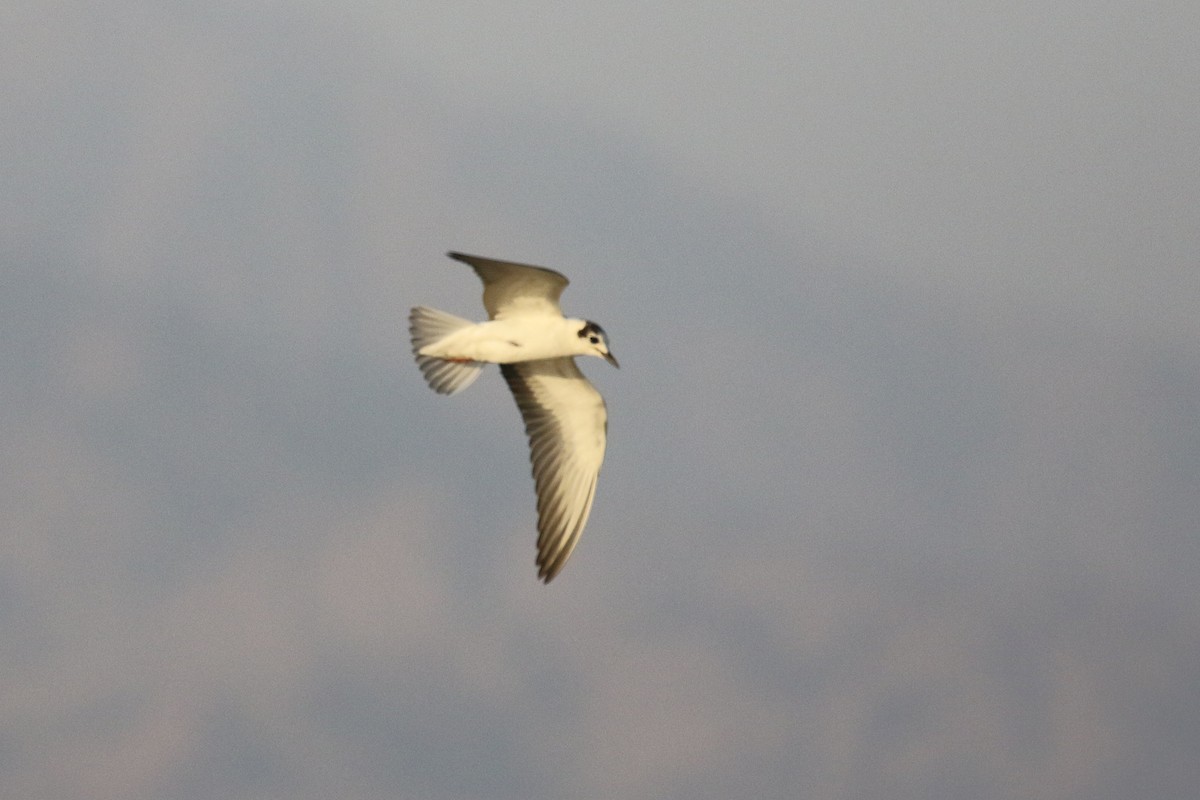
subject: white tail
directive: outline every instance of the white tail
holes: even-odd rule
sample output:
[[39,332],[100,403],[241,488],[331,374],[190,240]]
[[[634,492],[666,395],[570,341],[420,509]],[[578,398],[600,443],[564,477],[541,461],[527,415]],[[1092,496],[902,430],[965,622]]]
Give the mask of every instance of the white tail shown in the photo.
[[419,306],[413,308],[410,314],[410,331],[415,359],[429,385],[440,394],[452,395],[468,387],[480,374],[483,363],[475,361],[455,362],[419,354],[421,349],[440,340],[452,332],[474,324],[470,321],[432,308]]

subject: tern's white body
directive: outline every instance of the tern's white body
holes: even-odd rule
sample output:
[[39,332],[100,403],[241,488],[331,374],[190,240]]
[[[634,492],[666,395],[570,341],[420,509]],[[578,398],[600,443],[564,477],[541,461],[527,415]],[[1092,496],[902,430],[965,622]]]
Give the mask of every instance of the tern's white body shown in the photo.
[[483,322],[461,328],[435,342],[421,347],[417,354],[448,360],[456,359],[503,364],[593,353],[593,348],[586,348],[577,333],[586,321],[564,319],[561,314],[527,314]]
[[409,319],[415,358],[431,387],[441,394],[453,394],[473,383],[485,363],[499,364],[525,422],[538,498],[538,576],[548,583],[562,568],[577,543],[590,514],[598,475],[606,448],[607,411],[602,397],[578,369],[573,356],[596,355],[617,366],[602,329],[593,322],[564,318],[557,302],[568,281],[562,274],[539,267],[451,253],[451,257],[471,265],[484,283],[484,304],[490,320],[478,324],[425,306],[413,308]]

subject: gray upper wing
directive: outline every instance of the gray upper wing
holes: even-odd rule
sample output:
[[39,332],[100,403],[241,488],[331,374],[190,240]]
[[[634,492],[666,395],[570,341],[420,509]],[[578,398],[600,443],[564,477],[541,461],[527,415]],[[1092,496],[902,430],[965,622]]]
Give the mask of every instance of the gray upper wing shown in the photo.
[[471,266],[483,281],[484,286],[483,303],[491,320],[515,313],[551,313],[560,315],[559,298],[569,282],[565,276],[553,270],[535,266],[491,259],[454,252],[449,252],[450,257]]

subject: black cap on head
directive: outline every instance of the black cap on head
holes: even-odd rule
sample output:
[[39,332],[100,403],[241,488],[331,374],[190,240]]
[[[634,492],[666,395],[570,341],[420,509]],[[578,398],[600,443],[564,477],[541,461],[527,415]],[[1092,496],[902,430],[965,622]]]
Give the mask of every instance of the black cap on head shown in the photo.
[[581,338],[588,336],[594,333],[597,334],[606,339],[607,337],[602,327],[596,323],[591,321],[585,321],[585,325],[580,329],[577,335]]

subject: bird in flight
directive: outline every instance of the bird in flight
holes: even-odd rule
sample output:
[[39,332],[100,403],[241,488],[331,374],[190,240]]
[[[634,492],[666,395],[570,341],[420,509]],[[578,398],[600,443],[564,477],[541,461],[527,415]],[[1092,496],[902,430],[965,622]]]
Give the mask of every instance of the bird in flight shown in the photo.
[[498,363],[525,423],[537,496],[538,525],[537,556],[538,578],[549,583],[562,569],[577,543],[589,516],[606,446],[607,413],[603,398],[576,366],[574,356],[595,355],[618,367],[603,329],[595,322],[564,317],[558,301],[569,280],[563,274],[544,268],[452,252],[447,255],[472,267],[484,284],[483,301],[489,320],[477,323],[425,306],[414,307],[409,316],[414,357],[430,387],[440,394],[452,395],[466,388],[477,378],[485,363]]

